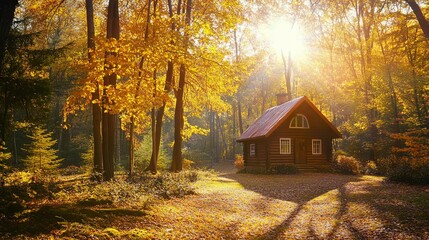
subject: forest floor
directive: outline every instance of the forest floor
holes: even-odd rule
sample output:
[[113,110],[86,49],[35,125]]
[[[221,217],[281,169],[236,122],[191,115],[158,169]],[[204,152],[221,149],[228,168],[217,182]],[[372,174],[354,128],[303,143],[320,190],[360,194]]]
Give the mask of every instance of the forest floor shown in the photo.
[[[386,182],[382,177],[370,176],[355,176],[321,173],[305,173],[294,175],[265,175],[237,174],[228,166],[221,166],[218,177],[210,180],[196,182],[196,194],[183,197],[158,201],[147,210],[120,208],[108,208],[99,206],[53,205],[46,199],[46,206],[42,206],[33,217],[23,217],[12,226],[14,229],[0,231],[0,237],[5,239],[48,238],[115,239],[130,238],[141,239],[429,239],[429,186],[415,186]],[[57,224],[49,225],[43,221],[48,217]],[[39,231],[28,233],[28,229],[36,227]]]

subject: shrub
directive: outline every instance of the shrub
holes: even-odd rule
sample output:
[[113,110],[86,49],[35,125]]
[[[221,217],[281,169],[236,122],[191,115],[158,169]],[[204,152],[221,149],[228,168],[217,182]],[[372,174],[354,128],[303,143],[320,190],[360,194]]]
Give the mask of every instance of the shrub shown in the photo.
[[188,159],[184,159],[183,161],[183,165],[182,165],[184,170],[188,170],[191,169],[191,165],[195,164],[194,163],[193,161]]
[[342,173],[345,174],[360,174],[360,164],[354,157],[342,155],[338,155],[335,160],[334,164],[334,168],[336,172]]
[[194,174],[190,174],[186,172],[174,173],[165,172],[157,175],[144,175],[143,180],[141,181],[145,182],[144,187],[147,192],[161,197],[167,199],[174,197],[183,197],[184,195],[195,194],[194,188],[191,184],[191,180],[195,180],[199,177]]
[[242,170],[244,167],[244,159],[242,155],[238,154],[236,154],[235,158],[234,165],[238,170]]
[[296,166],[292,165],[287,165],[283,164],[281,165],[275,166],[271,168],[271,172],[278,174],[295,174],[299,173],[298,167],[297,169]]
[[424,159],[417,159],[402,157],[391,156],[391,157],[383,159],[382,161],[385,174],[389,180],[417,184],[429,184],[429,161],[424,161]]
[[40,174],[42,176],[51,176],[58,173],[58,169],[60,164],[63,159],[58,158],[57,153],[58,152],[54,147],[56,140],[53,140],[51,132],[46,132],[48,131],[41,127],[34,127],[32,134],[28,136],[31,140],[30,144],[26,145],[25,151],[28,153],[27,157],[23,160],[25,164],[27,170],[31,171],[31,172]]
[[[149,166],[151,157],[152,155],[152,136],[149,134],[145,134],[143,137],[142,141],[137,144],[136,145],[134,154],[135,162],[135,170],[138,171],[143,171]],[[160,149],[159,147],[158,166],[157,164],[158,170],[162,170],[167,169],[167,166],[170,165],[171,161],[169,156],[168,155],[166,150],[165,150],[163,142],[161,140]],[[130,166],[125,166],[128,167]]]
[[62,202],[75,201],[84,206],[99,205],[103,205],[124,206],[138,208],[146,208],[152,201],[153,197],[145,191],[143,184],[146,183],[136,183],[127,181],[124,179],[117,179],[101,183],[88,181],[81,184],[76,184],[67,188],[62,189],[59,193],[56,194],[56,198]]
[[414,129],[404,133],[398,134],[392,134],[391,137],[397,141],[403,144],[393,149],[394,155],[380,161],[383,171],[389,180],[418,184],[429,184],[429,129],[425,128],[421,129]]
[[379,174],[377,166],[375,162],[373,161],[369,161],[365,166],[365,174],[371,175],[375,175]]

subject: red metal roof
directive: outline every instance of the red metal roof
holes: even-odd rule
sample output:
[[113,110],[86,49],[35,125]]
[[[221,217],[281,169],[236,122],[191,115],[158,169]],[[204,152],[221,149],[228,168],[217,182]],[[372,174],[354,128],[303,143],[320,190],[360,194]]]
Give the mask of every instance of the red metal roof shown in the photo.
[[317,108],[307,97],[303,96],[297,98],[266,110],[263,115],[259,118],[250,126],[245,130],[237,140],[239,143],[246,140],[267,137],[293,112],[296,108],[304,102],[307,102],[315,111],[329,126],[333,131],[336,137],[340,138],[342,136],[339,132],[321,112]]

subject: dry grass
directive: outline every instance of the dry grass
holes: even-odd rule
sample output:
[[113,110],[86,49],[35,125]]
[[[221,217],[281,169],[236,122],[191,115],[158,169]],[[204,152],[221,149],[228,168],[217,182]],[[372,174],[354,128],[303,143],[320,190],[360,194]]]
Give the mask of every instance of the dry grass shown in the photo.
[[[102,239],[140,238],[157,239],[429,239],[429,186],[414,186],[384,182],[382,177],[364,176],[360,177],[330,174],[269,175],[236,174],[227,169],[223,171],[217,179],[196,182],[197,194],[158,202],[147,211],[139,211],[131,209],[102,209],[98,207],[60,206],[45,207],[34,219],[60,217],[64,223],[55,225],[48,229],[30,234],[25,232],[17,233],[0,228],[7,238],[45,238],[49,236]],[[31,220],[21,219],[28,225],[21,224],[21,228],[31,224]]]

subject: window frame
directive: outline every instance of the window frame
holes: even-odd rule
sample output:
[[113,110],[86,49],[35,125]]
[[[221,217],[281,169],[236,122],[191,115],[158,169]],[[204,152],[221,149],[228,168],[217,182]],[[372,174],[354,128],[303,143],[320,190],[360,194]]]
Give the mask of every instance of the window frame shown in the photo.
[[[303,114],[296,114],[291,120],[289,126],[289,128],[304,129],[308,129],[310,128],[307,117]],[[299,116],[301,120],[298,124]],[[292,123],[294,123],[294,126],[292,126]],[[302,126],[299,126],[300,125]],[[308,126],[305,126],[306,125]]]
[[[315,155],[321,155],[322,153],[323,146],[322,143],[322,139],[312,139],[312,154]],[[320,146],[319,150],[321,151],[314,151],[317,150],[315,146],[316,146],[315,144],[316,142],[320,144],[319,146]]]
[[[256,156],[256,144],[254,143],[250,143],[249,146],[249,156]],[[253,146],[253,150],[252,148]]]
[[[280,154],[284,155],[291,154],[292,152],[292,142],[291,138],[280,138],[279,141],[279,148]],[[288,141],[287,145],[286,143],[286,148],[288,151],[283,152],[282,149],[282,143],[283,139],[284,141]]]

